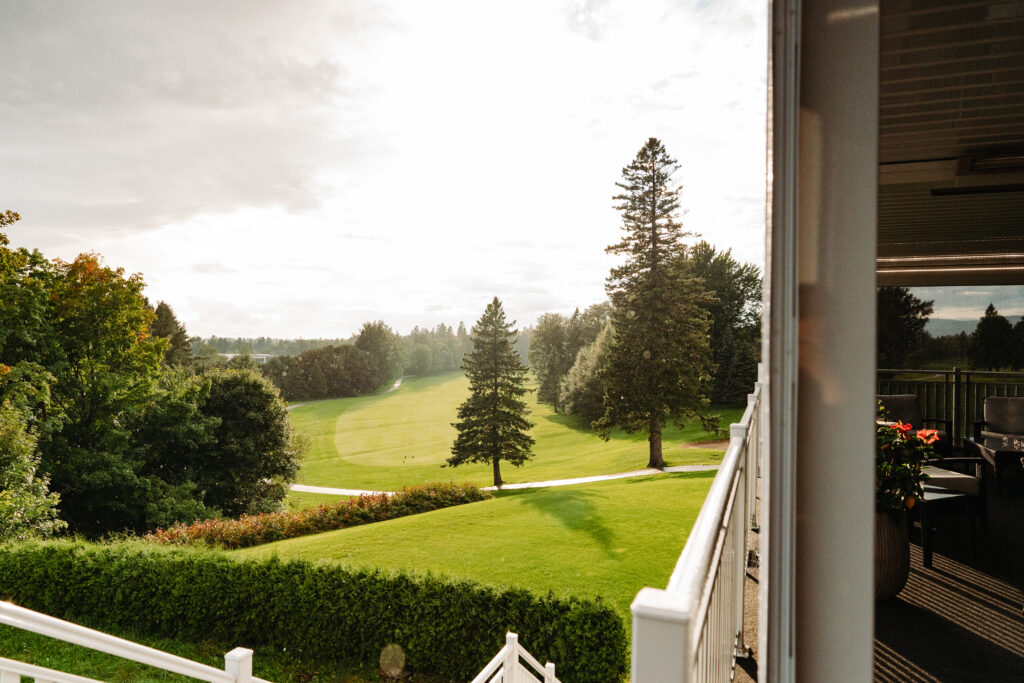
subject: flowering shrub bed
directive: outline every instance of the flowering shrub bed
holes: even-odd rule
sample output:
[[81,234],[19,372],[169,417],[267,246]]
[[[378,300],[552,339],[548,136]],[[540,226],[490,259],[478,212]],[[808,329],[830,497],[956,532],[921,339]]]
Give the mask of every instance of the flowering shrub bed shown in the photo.
[[491,498],[491,494],[471,484],[445,483],[434,483],[421,486],[404,488],[390,497],[384,494],[365,495],[328,505],[320,505],[293,512],[279,512],[243,516],[238,519],[207,520],[190,524],[178,524],[166,529],[160,529],[146,536],[144,540],[167,545],[197,544],[230,549],[249,547],[279,540],[386,520]]

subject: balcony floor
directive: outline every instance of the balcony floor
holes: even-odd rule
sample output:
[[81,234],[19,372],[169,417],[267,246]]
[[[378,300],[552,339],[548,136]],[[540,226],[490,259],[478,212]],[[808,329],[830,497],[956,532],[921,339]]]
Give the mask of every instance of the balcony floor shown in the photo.
[[1024,501],[1024,477],[1004,482],[1003,497],[989,499],[989,535],[978,535],[978,557],[971,556],[966,517],[951,517],[935,520],[933,568],[924,568],[917,530],[911,532],[911,571],[907,586],[895,599],[876,603],[874,670],[876,681],[933,682],[1024,680]]

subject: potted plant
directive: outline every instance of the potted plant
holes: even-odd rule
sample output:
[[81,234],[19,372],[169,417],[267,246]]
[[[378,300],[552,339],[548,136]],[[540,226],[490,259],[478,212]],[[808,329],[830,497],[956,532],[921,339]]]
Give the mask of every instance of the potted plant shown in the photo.
[[922,470],[928,459],[934,457],[933,445],[938,439],[937,430],[924,429],[916,430],[912,424],[885,422],[879,406],[880,419],[876,427],[876,497],[875,534],[875,587],[876,599],[894,597],[905,586],[909,572],[909,545],[907,513],[923,495],[923,483],[928,477]]

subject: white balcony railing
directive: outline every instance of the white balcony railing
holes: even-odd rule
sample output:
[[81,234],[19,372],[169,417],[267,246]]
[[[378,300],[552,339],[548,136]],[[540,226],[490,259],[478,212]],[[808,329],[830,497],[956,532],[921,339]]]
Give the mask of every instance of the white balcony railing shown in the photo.
[[[148,665],[166,671],[180,674],[211,683],[269,683],[252,675],[252,650],[238,647],[225,655],[225,669],[219,669],[39,613],[5,602],[0,602],[0,623]],[[86,678],[0,657],[0,683],[18,682],[23,675],[38,682],[57,683],[94,683],[93,679]]]
[[729,446],[681,555],[665,589],[643,588],[637,595],[631,607],[633,618],[632,683],[665,683],[730,680],[736,657],[749,652],[744,642],[744,581],[746,570],[748,533],[755,520],[756,481],[761,460],[762,442],[760,413],[762,389],[760,382],[751,395],[740,423],[731,425]]
[[[506,638],[506,644],[498,653],[470,683],[560,683],[555,674],[555,665],[550,662],[543,666],[519,644],[517,634],[508,631]],[[533,670],[524,665],[523,661],[530,666]]]

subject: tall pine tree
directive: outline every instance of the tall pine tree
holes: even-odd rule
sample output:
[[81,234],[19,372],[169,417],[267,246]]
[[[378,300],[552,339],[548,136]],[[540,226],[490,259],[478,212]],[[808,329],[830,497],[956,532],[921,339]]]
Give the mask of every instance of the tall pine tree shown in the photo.
[[606,439],[613,427],[646,432],[649,438],[649,467],[663,468],[662,429],[668,418],[680,424],[683,418],[699,418],[706,429],[714,428],[716,422],[705,414],[708,402],[700,389],[714,371],[708,341],[709,320],[705,309],[706,295],[699,281],[694,277],[682,239],[687,235],[678,219],[680,187],[669,185],[672,174],[679,168],[659,140],[651,137],[622,172],[623,181],[616,184],[623,191],[614,197],[622,217],[623,240],[605,249],[608,253],[626,256],[624,264],[611,270],[605,287],[613,305],[614,337],[601,378],[605,387],[605,414],[595,425]]
[[512,327],[515,322],[507,323],[500,299],[494,297],[472,331],[473,351],[464,357],[462,367],[470,381],[470,397],[459,407],[458,422],[452,424],[459,431],[451,450],[452,456],[447,461],[451,467],[468,462],[492,462],[494,486],[501,486],[500,462],[504,460],[517,467],[531,457],[534,440],[528,433],[532,425],[526,418],[528,410],[524,399],[527,369],[512,345],[516,335]]

